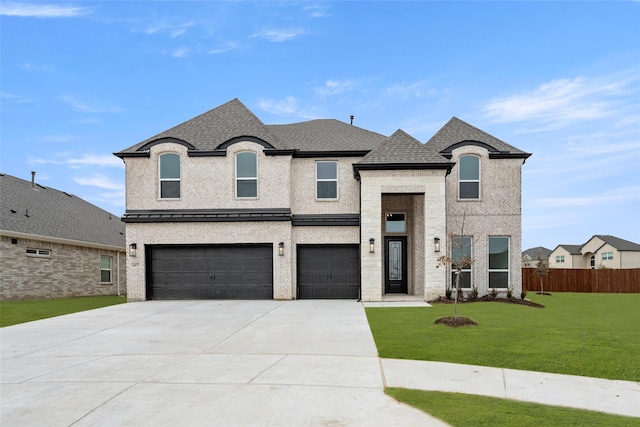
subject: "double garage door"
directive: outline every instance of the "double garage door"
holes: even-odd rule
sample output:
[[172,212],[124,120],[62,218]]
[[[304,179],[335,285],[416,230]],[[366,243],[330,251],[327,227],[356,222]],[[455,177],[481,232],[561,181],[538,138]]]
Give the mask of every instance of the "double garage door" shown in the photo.
[[147,276],[147,296],[151,299],[273,299],[273,245],[226,245],[204,246],[172,246],[155,246],[150,248],[146,259],[151,260]]
[[[180,245],[152,246],[147,249],[147,298],[156,300],[165,299],[273,299],[273,245],[248,244],[246,245]],[[297,297],[301,299],[354,299],[359,297],[360,271],[359,245],[297,245]]]

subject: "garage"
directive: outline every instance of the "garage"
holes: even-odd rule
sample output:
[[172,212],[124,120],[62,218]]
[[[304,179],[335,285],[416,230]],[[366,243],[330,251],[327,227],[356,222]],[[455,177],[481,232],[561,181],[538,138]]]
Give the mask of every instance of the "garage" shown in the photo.
[[253,244],[249,245],[183,245],[151,246],[147,248],[146,257],[147,261],[147,299],[161,300],[172,299],[273,299],[273,247],[269,244]]
[[299,299],[359,299],[360,275],[360,250],[359,245],[297,245],[297,282],[298,290],[297,294]]

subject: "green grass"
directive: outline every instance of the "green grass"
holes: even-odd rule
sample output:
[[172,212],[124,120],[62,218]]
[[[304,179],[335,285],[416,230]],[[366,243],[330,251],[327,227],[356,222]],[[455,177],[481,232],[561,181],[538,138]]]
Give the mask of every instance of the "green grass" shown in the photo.
[[0,302],[0,327],[12,325],[82,311],[94,309],[127,302],[126,297],[116,296],[97,296],[95,297],[84,297],[57,299],[20,301]]
[[453,315],[453,305],[436,304],[430,308],[366,308],[369,322],[380,356],[386,358],[440,361],[614,379],[640,381],[640,294],[605,294],[555,293],[551,296],[529,295],[531,299],[547,306],[541,309],[512,304],[480,302],[458,305],[458,315],[473,318],[480,325],[455,328],[433,324],[437,318]]
[[597,412],[515,401],[490,397],[454,393],[436,392],[395,388],[387,388],[385,392],[396,399],[423,411],[455,427],[510,427],[514,426],[525,427],[557,426],[570,427],[610,426],[625,427],[640,427],[640,419]]

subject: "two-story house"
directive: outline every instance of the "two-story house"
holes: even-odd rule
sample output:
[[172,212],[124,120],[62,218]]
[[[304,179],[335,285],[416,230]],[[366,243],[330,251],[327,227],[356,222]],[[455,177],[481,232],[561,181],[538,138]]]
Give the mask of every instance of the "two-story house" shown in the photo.
[[581,269],[610,268],[615,269],[636,268],[640,268],[640,244],[636,243],[610,235],[594,235],[587,242],[582,245],[559,245],[553,250],[549,256],[551,268],[576,268]]
[[429,300],[444,294],[453,277],[450,267],[438,267],[438,258],[451,250],[473,256],[475,262],[463,270],[463,287],[477,286],[481,295],[493,287],[503,291],[510,287],[519,295],[521,287],[521,166],[530,155],[454,117],[424,145],[400,129],[389,137],[336,120],[323,119],[283,125],[265,125],[236,98],[227,103],[115,154],[126,163],[126,236],[130,253],[126,263],[129,300],[164,299],[249,298],[253,299],[350,298],[377,302],[388,296],[405,296]]

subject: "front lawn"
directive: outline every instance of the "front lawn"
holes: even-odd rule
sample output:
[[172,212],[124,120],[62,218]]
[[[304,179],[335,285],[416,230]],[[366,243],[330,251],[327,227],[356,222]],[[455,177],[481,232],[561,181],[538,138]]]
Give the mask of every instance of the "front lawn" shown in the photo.
[[612,294],[554,293],[550,296],[539,296],[530,291],[529,296],[533,301],[544,304],[546,308],[536,308],[519,305],[493,302],[466,303],[458,305],[458,315],[470,317],[480,325],[455,328],[433,324],[437,318],[453,315],[453,305],[437,304],[429,308],[367,308],[366,312],[380,357],[387,358],[439,361],[614,379],[640,381],[640,294]]
[[118,296],[97,296],[93,297],[84,297],[57,299],[0,302],[0,327],[12,325],[82,311],[94,309],[124,303],[127,301],[126,297]]
[[525,427],[557,426],[570,427],[583,427],[594,426],[608,427],[612,426],[623,427],[637,427],[640,423],[638,418],[620,416],[590,411],[522,402],[491,397],[451,393],[404,389],[398,388],[389,388],[384,391],[396,399],[410,405],[446,422],[454,427],[510,427],[514,426]]

